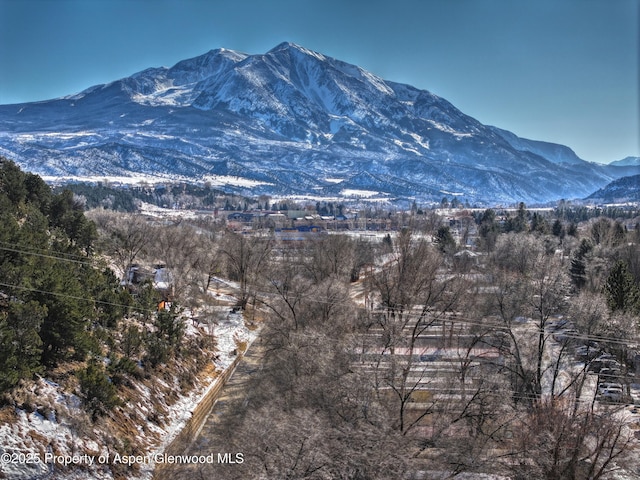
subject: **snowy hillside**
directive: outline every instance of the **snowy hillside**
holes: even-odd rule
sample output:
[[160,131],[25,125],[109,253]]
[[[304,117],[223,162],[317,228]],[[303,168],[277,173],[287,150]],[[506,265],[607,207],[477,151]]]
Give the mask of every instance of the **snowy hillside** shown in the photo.
[[621,178],[612,182],[603,188],[598,190],[588,197],[588,199],[596,202],[603,203],[636,202],[640,202],[640,174]]
[[245,193],[333,195],[354,189],[373,190],[388,198],[441,199],[444,192],[453,192],[470,201],[504,202],[521,201],[534,202],[565,198],[583,197],[618,177],[617,170],[582,161],[567,147],[522,139],[506,131],[483,125],[430,92],[380,78],[360,68],[289,43],[283,43],[263,55],[250,55],[220,48],[168,68],[151,68],[109,84],[95,86],[77,94],[45,102],[0,106],[0,153],[36,174],[62,176],[182,176],[197,181],[204,176],[231,176],[251,180]]

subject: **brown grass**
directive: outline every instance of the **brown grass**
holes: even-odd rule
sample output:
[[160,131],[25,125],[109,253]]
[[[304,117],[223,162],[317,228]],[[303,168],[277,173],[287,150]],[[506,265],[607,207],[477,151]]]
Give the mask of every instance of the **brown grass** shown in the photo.
[[246,352],[246,351],[248,344],[246,341],[241,341],[237,339],[234,339],[236,345],[239,352],[242,353]]
[[28,430],[27,434],[36,444],[45,445],[49,442],[48,441],[47,437],[32,430]]
[[208,362],[200,371],[198,374],[198,378],[201,380],[205,380],[209,381],[213,380],[218,377],[220,373],[217,368],[212,362]]
[[18,418],[14,408],[13,407],[5,406],[0,411],[0,424],[6,424],[11,425],[16,422]]
[[432,393],[430,392],[421,390],[417,390],[413,392],[412,392],[409,400],[410,402],[421,403],[427,403],[431,401],[433,397]]

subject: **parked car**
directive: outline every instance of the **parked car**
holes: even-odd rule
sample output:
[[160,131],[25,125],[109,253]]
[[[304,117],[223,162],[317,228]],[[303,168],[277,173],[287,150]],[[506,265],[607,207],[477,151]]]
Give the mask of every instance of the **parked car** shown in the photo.
[[601,368],[599,374],[600,377],[614,378],[619,376],[621,372],[620,369],[614,368]]
[[621,388],[611,387],[603,390],[601,394],[600,394],[598,399],[611,402],[621,402],[623,398],[623,393]]
[[602,394],[605,390],[613,388],[614,389],[620,389],[622,392],[622,384],[615,382],[603,382],[598,384],[598,394]]
[[606,353],[603,354],[596,358],[596,360],[601,361],[617,360],[616,359],[616,357],[614,355]]
[[605,368],[612,368],[620,370],[621,366],[614,356],[610,354],[602,354],[591,361],[588,367],[588,371],[599,372]]
[[438,353],[435,353],[431,354],[424,354],[420,355],[420,362],[433,362],[438,361],[441,357],[442,356]]

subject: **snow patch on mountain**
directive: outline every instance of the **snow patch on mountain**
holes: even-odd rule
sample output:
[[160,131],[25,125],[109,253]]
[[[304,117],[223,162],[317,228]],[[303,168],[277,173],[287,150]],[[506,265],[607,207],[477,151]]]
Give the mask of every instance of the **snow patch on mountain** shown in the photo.
[[[430,92],[383,79],[363,69],[285,41],[265,54],[251,55],[222,48],[168,67],[151,68],[108,84],[91,87],[76,95],[31,104],[0,106],[0,153],[18,162],[25,169],[39,174],[67,176],[150,176],[186,178],[197,183],[204,177],[220,178],[223,186],[254,194],[299,195],[310,192],[332,196],[339,192],[328,178],[342,179],[341,190],[371,190],[393,197],[438,201],[439,190],[460,192],[471,202],[541,202],[562,198],[583,197],[620,176],[630,174],[627,167],[602,166],[581,160],[568,147],[520,138],[510,132],[482,124]],[[227,183],[226,177],[244,180]]]

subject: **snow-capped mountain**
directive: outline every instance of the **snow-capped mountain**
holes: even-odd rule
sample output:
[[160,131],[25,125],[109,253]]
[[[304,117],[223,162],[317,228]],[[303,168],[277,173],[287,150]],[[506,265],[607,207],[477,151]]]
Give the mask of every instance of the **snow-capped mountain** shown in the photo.
[[472,201],[505,202],[536,202],[585,196],[623,174],[579,159],[568,147],[523,139],[507,131],[481,124],[438,96],[412,86],[386,81],[360,68],[290,43],[282,43],[265,54],[250,55],[220,48],[168,68],[151,68],[109,84],[95,86],[75,95],[44,102],[0,106],[0,153],[34,173],[63,176],[163,175],[197,180],[214,175],[247,179],[254,193],[335,195],[356,190],[375,191],[388,198],[440,199],[450,193]]
[[629,156],[623,159],[611,162],[610,165],[617,166],[640,166],[640,157],[635,157]]

